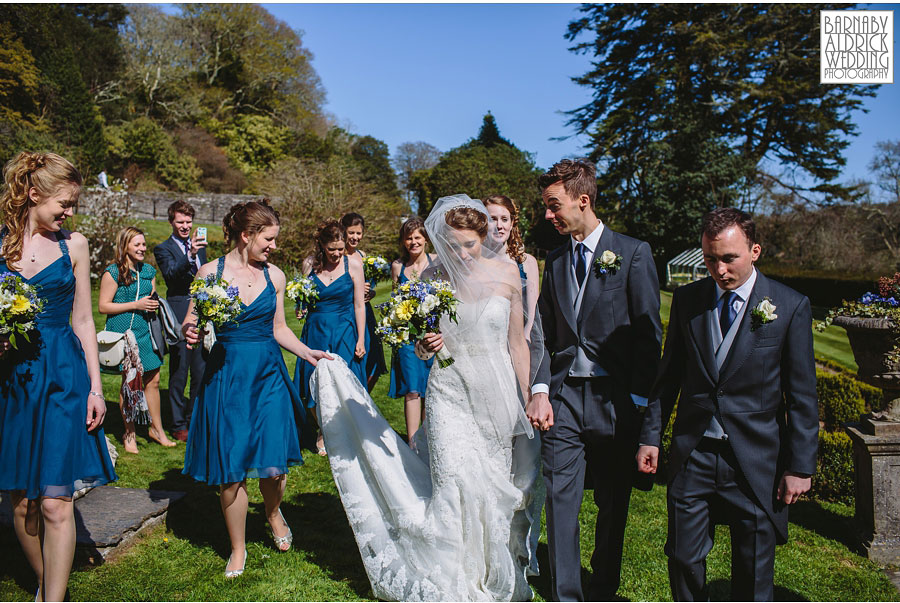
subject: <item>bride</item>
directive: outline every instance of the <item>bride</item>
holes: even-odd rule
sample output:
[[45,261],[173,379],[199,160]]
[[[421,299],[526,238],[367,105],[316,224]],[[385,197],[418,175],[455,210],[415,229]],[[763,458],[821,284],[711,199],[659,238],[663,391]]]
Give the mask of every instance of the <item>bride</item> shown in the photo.
[[443,319],[440,334],[427,337],[432,352],[444,345],[456,362],[446,368],[433,367],[429,376],[425,421],[411,449],[388,425],[362,386],[340,359],[319,362],[311,380],[332,472],[374,592],[377,598],[404,601],[530,600],[533,596],[526,577],[537,573],[535,554],[543,493],[539,466],[540,446],[525,415],[523,393],[530,390],[529,348],[525,338],[521,280],[516,265],[505,255],[488,248],[489,215],[481,202],[462,195],[440,198],[425,223],[439,260],[423,277],[449,279],[459,300],[458,325]]

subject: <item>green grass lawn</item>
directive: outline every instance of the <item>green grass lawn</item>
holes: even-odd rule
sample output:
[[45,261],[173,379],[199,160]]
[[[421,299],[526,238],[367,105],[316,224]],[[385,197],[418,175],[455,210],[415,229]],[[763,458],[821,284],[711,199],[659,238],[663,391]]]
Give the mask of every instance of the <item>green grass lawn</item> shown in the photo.
[[[307,453],[305,466],[291,468],[282,510],[294,533],[294,547],[287,553],[277,553],[266,530],[262,501],[254,480],[249,480],[250,505],[247,530],[249,556],[244,576],[227,582],[222,575],[229,548],[216,490],[182,475],[184,444],[168,450],[146,440],[146,428],[138,431],[139,456],[125,454],[120,441],[123,428],[117,404],[110,403],[105,428],[120,450],[117,486],[184,491],[188,496],[171,507],[165,523],[144,533],[130,547],[100,567],[78,567],[71,576],[72,600],[371,600],[372,594],[326,459]],[[778,548],[776,563],[776,598],[785,600],[900,600],[897,593],[878,567],[852,552],[851,508],[807,501],[792,509],[789,544]],[[663,547],[666,533],[665,487],[659,485],[650,492],[634,491],[626,536],[620,595],[632,600],[670,600]],[[11,530],[0,531],[0,600],[30,600],[36,587]],[[716,544],[708,559],[712,599],[725,600],[729,595],[730,557],[728,531],[719,526]],[[402,401],[387,398],[389,377],[382,376],[372,396],[394,428],[403,431]],[[581,514],[583,572],[588,572],[596,507],[587,492]],[[549,578],[546,572],[532,581],[538,600],[549,600]],[[103,376],[106,398],[117,400],[118,376]],[[542,567],[547,568],[546,535],[538,552]],[[381,284],[376,304],[388,296],[388,285]],[[663,293],[663,316],[667,317],[671,295]],[[289,371],[292,375],[296,357],[285,354]],[[168,416],[166,391],[162,392],[164,421]],[[287,323],[299,333],[299,323],[289,315]],[[167,366],[162,367],[162,387],[168,382]],[[841,351],[840,335],[836,330],[833,345]],[[102,329],[105,320],[97,313],[97,328]],[[816,336],[817,354],[824,340]]]

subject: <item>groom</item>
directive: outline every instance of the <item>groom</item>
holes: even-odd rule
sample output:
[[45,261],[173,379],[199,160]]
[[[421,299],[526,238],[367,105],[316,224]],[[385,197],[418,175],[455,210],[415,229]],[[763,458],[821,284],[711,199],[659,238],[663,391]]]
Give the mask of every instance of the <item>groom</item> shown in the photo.
[[546,217],[561,234],[571,235],[564,245],[547,255],[539,303],[546,349],[526,411],[533,425],[542,431],[542,467],[547,488],[546,513],[553,601],[585,601],[582,589],[579,520],[586,471],[590,471],[598,512],[591,563],[593,574],[586,600],[611,601],[619,586],[622,549],[641,418],[635,405],[644,404],[659,362],[661,333],[659,285],[649,244],[615,232],[603,224],[593,212],[597,185],[594,166],[586,160],[562,160],[539,178]]

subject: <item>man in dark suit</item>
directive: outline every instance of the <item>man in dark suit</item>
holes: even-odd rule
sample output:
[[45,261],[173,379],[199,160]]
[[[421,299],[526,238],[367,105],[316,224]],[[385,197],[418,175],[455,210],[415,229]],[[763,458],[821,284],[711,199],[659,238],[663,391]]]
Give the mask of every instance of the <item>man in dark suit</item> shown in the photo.
[[[179,324],[184,320],[189,306],[189,287],[200,266],[206,263],[206,240],[196,237],[196,231],[192,232],[194,207],[179,199],[168,207],[168,218],[173,230],[172,236],[154,247],[154,256],[167,286],[167,300],[173,311]],[[173,437],[181,441],[186,441],[192,412],[193,402],[199,390],[205,366],[201,348],[188,349],[183,339],[170,348],[170,357],[168,390],[173,419]],[[190,395],[186,400],[184,392],[190,373]]]
[[593,164],[582,160],[563,160],[539,178],[546,215],[559,233],[571,235],[564,245],[547,255],[539,304],[547,354],[541,363],[526,411],[533,425],[542,431],[542,464],[547,491],[546,510],[552,591],[554,601],[582,600],[579,515],[583,494],[586,471],[590,471],[598,513],[592,559],[593,577],[587,592],[588,600],[611,600],[619,586],[623,540],[634,471],[633,456],[637,449],[640,415],[636,405],[645,403],[651,384],[646,375],[653,374],[659,362],[661,332],[658,279],[649,244],[617,233],[607,227],[595,216],[596,178]]
[[644,419],[637,458],[639,471],[656,472],[661,435],[680,393],[669,456],[668,535],[669,578],[674,601],[707,600],[706,557],[712,547],[715,523],[729,524],[732,544],[732,600],[773,600],[775,544],[786,542],[788,530],[787,508],[809,489],[816,466],[818,419],[810,304],[806,297],[760,273],[754,266],[761,250],[752,218],[740,209],[720,208],[703,217],[701,245],[710,277],[679,288],[674,292],[664,355]]

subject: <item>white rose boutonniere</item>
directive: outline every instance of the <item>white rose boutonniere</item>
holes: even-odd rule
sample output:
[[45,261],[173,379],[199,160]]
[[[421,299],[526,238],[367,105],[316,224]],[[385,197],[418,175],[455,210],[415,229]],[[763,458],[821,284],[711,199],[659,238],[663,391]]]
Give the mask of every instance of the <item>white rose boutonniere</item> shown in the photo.
[[760,327],[760,326],[771,322],[778,318],[778,315],[774,312],[777,308],[769,297],[765,297],[756,307],[752,309],[751,314],[752,321],[751,330],[754,330]]
[[594,262],[595,269],[599,277],[609,273],[614,274],[621,268],[622,256],[610,250],[605,250]]

